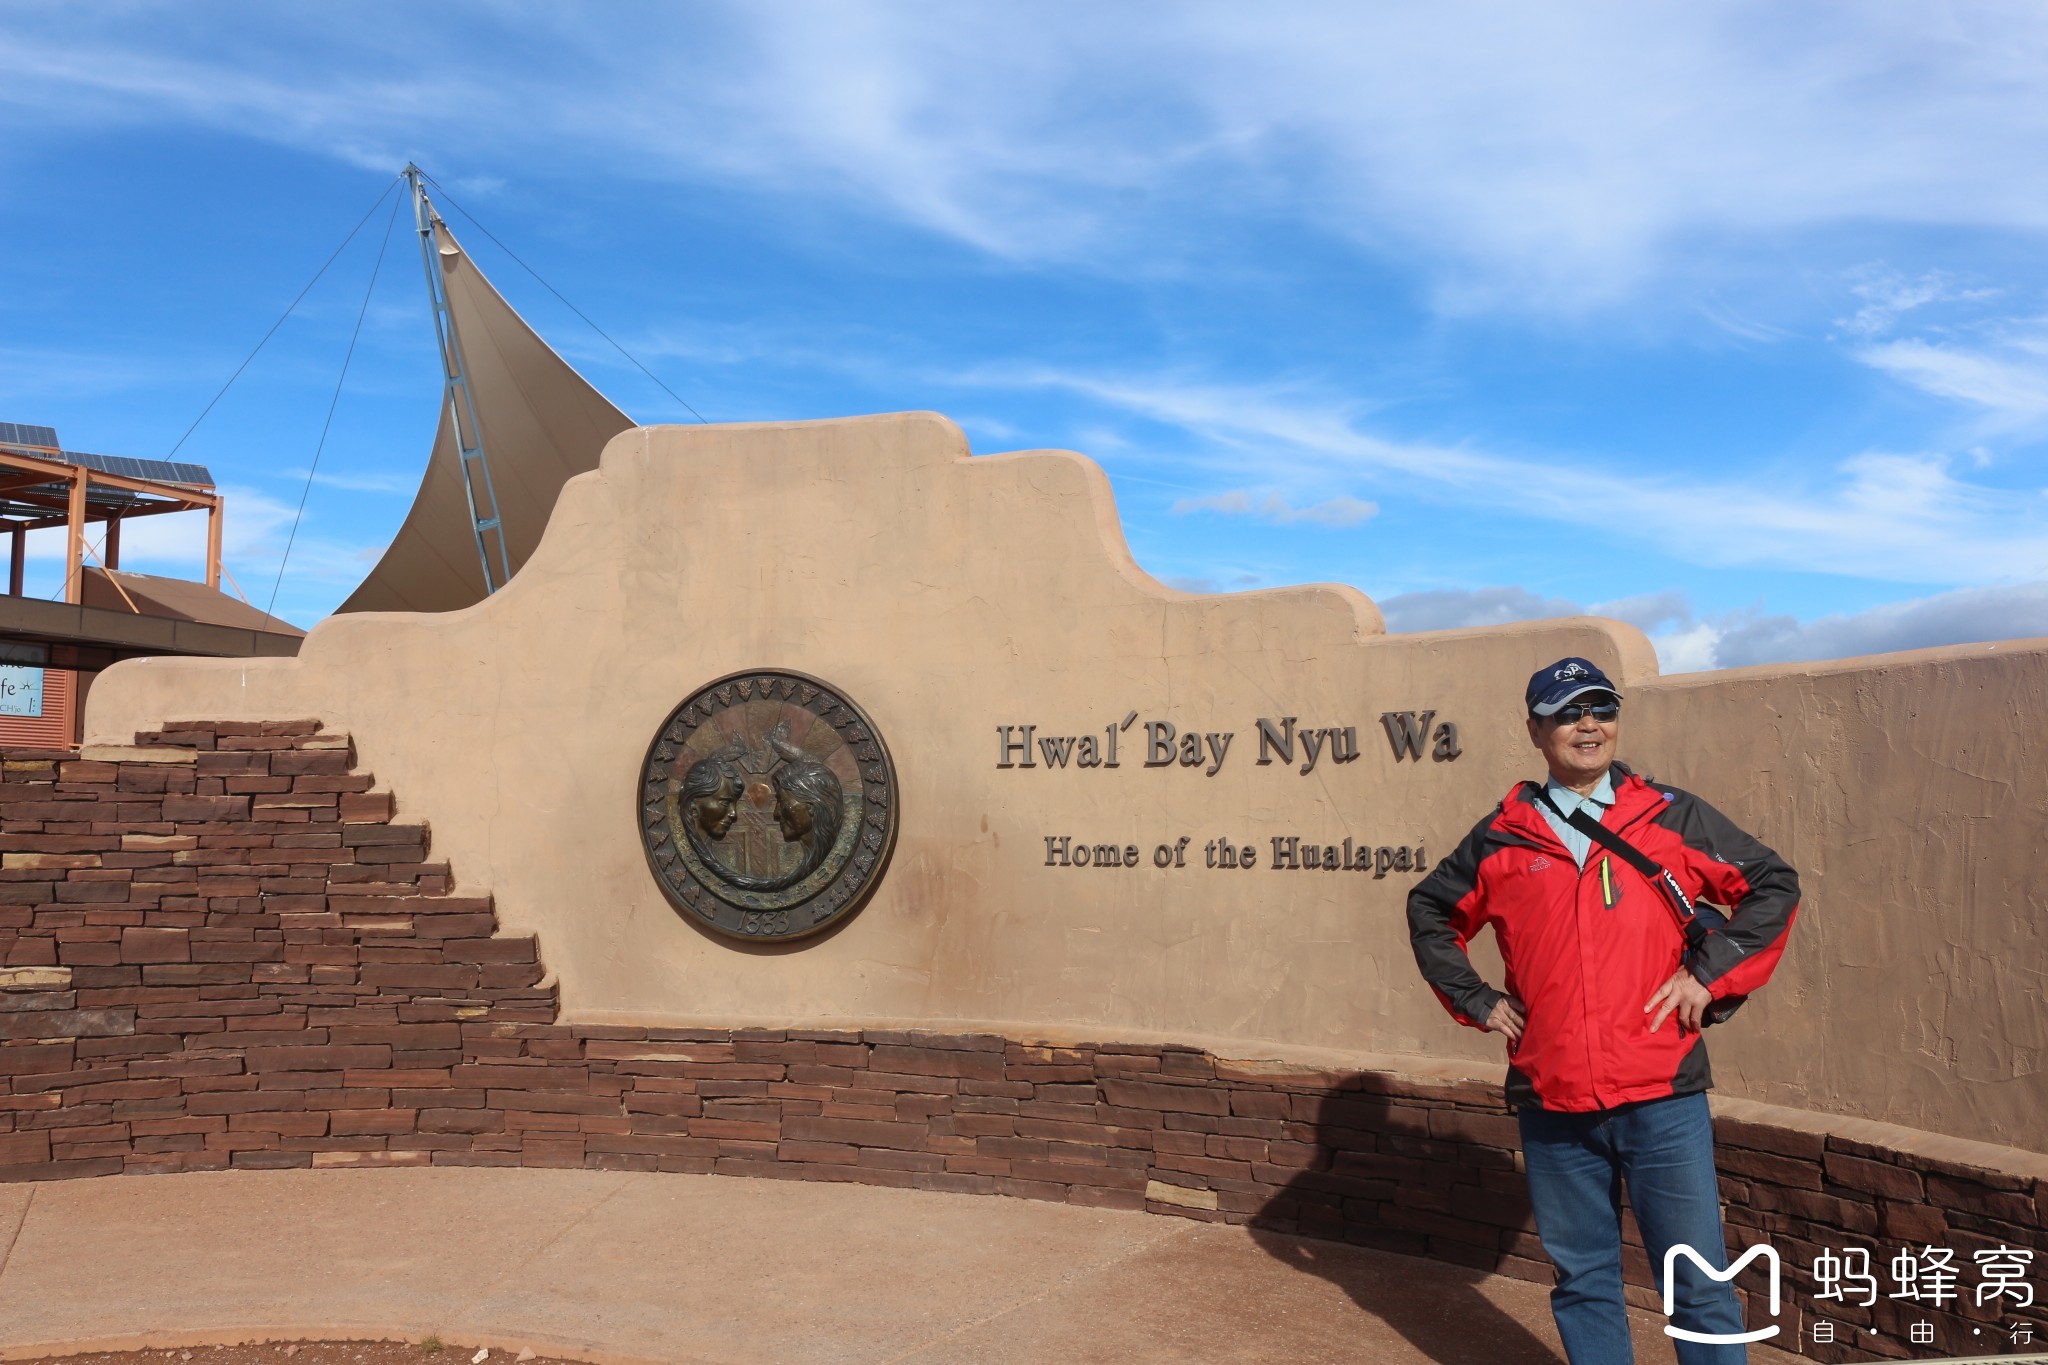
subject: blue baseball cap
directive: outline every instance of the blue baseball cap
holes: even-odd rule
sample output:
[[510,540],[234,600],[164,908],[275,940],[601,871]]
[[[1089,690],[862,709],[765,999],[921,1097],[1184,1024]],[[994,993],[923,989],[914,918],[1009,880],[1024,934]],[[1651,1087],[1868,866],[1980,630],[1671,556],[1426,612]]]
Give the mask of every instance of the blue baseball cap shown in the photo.
[[1621,695],[1597,665],[1581,657],[1567,657],[1538,670],[1530,679],[1525,694],[1527,709],[1532,716],[1546,717],[1552,715],[1574,699],[1590,693],[1608,693],[1619,702]]

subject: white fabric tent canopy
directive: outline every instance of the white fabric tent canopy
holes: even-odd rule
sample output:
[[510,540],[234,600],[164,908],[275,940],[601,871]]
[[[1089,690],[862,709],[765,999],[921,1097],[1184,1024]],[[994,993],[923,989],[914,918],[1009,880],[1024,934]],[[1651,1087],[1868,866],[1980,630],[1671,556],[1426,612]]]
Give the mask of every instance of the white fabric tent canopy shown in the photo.
[[[509,306],[455,240],[444,221],[433,224],[453,324],[460,341],[501,518],[510,568],[515,575],[537,545],[564,482],[596,467],[605,442],[634,424],[547,345]],[[379,562],[338,611],[449,611],[472,605],[487,596],[448,405],[444,404],[425,478],[407,517]]]

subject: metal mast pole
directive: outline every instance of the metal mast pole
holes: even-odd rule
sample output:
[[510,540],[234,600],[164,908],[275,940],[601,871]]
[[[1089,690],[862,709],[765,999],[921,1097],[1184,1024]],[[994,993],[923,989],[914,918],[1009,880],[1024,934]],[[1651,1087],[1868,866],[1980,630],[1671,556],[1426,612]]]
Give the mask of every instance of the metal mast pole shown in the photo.
[[[484,434],[477,416],[462,347],[449,306],[446,283],[435,238],[436,225],[446,226],[426,195],[421,170],[410,162],[402,172],[410,187],[444,377],[444,399],[457,442],[460,466],[487,597],[505,584],[512,572],[484,445]],[[493,569],[493,548],[498,568]]]

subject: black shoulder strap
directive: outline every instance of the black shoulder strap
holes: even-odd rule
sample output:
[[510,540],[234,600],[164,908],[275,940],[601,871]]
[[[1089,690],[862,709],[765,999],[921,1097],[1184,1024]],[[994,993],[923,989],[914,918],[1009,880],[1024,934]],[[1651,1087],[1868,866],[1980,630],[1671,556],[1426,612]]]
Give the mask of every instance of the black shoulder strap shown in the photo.
[[1536,796],[1549,811],[1629,865],[1659,888],[1672,911],[1689,946],[1696,947],[1705,934],[1705,926],[1698,923],[1693,905],[1672,873],[1632,844],[1588,814],[1582,805],[1566,816],[1543,788],[1537,787]]

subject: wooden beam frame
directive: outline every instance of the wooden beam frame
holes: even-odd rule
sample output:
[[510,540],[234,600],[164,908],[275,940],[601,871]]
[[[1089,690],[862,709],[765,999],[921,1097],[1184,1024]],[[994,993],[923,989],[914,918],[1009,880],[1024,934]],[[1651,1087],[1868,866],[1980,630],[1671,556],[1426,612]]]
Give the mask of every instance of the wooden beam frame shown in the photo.
[[182,502],[195,508],[220,506],[221,496],[185,485],[130,478],[57,461],[35,459],[0,450],[0,467],[34,473],[45,473],[50,484],[65,482],[81,472],[93,483]]
[[69,509],[66,522],[67,530],[66,571],[66,602],[73,604],[82,604],[87,486],[86,471],[79,467],[70,479]]
[[[66,526],[68,522],[68,515],[42,518],[32,521],[6,522],[0,517],[0,531],[12,525],[18,525],[28,530],[48,529]],[[140,517],[190,511],[195,509],[166,505],[146,505],[121,512],[122,520]],[[88,516],[88,522],[105,519]],[[60,503],[60,508],[68,505]]]
[[[66,528],[65,599],[72,604],[82,603],[85,530],[90,515],[89,490],[95,484],[163,500],[107,511],[97,519],[108,525],[106,568],[118,566],[120,522],[123,518],[202,509],[208,513],[205,583],[217,591],[221,578],[223,499],[219,494],[183,485],[116,475],[55,459],[43,459],[0,449],[0,470],[12,470],[13,474],[0,474],[0,497],[15,503],[59,513],[63,516],[5,523],[13,536],[10,579],[14,596],[23,592],[26,531],[62,526]],[[27,490],[68,484],[67,495],[63,499]]]

